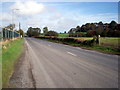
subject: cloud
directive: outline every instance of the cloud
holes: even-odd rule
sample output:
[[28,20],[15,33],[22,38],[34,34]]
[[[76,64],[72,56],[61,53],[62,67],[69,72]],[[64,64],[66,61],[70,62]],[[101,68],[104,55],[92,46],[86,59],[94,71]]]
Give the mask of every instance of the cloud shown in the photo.
[[[54,30],[58,32],[62,32],[70,30],[72,28],[78,26],[76,25],[80,25],[80,26],[86,23],[92,23],[102,21],[104,23],[108,23],[112,20],[113,20],[117,21],[118,17],[116,13],[105,13],[88,15],[88,14],[76,12],[75,13],[71,11],[64,13],[63,11],[59,11],[59,9],[53,7],[55,7],[53,4],[52,8],[50,5],[34,2],[36,1],[28,1],[26,2],[15,2],[11,7],[10,5],[10,9],[19,9],[19,11],[16,10],[14,14],[14,17],[17,17],[13,20],[17,23],[16,27],[17,25],[18,27],[18,21],[21,22],[21,27],[26,31],[28,27],[40,27],[41,29],[46,26],[50,29],[48,30]],[[12,19],[12,15],[7,13],[2,13],[2,18],[0,18],[0,20],[2,20],[7,21],[4,23],[11,23],[10,20]],[[7,22],[8,21],[10,22]]]
[[118,18],[118,14],[116,13],[103,13],[99,14],[87,15],[84,15],[78,16],[79,20],[82,20],[80,21],[82,25],[84,22],[84,24],[87,23],[91,23],[98,22],[102,21],[104,23],[108,23],[112,21],[113,20],[115,20],[117,23]]
[[44,10],[44,5],[40,3],[36,3],[35,1],[28,1],[24,2],[16,2],[13,6],[12,4],[11,9],[18,9],[20,10],[16,12],[17,14],[31,16],[29,15],[34,15],[40,13]]
[[52,14],[49,18],[49,20],[56,20],[62,18],[62,15],[58,12],[53,12],[53,16]]
[[[119,0],[34,0],[32,1],[43,2],[119,2]],[[9,2],[22,1],[24,2],[26,0],[0,0],[2,2]]]
[[[58,32],[61,32],[68,31],[72,28],[76,27],[78,25],[80,26],[87,23],[93,23],[102,21],[104,23],[108,23],[112,21],[113,20],[115,20],[116,22],[117,18],[117,14],[113,13],[105,13],[101,14],[85,15],[77,15],[79,16],[72,14],[68,16],[63,16],[65,15],[57,12],[53,12],[52,15],[48,16],[42,15],[40,16],[38,14],[38,16],[36,16],[35,16],[27,21],[27,25],[33,27],[40,27],[41,29],[46,26],[50,29],[48,30],[54,30]],[[39,18],[37,17],[39,16],[39,17]]]
[[3,21],[11,21],[12,20],[12,16],[10,14],[6,13],[1,13],[0,16],[0,20]]

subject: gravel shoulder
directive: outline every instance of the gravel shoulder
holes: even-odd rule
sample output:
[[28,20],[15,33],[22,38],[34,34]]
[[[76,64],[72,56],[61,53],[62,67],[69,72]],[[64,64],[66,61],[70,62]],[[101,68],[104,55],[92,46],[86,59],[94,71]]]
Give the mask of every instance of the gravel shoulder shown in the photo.
[[32,75],[31,66],[29,61],[30,59],[27,53],[28,53],[28,48],[24,43],[24,50],[21,56],[16,64],[14,68],[15,68],[14,72],[10,79],[9,83],[10,87],[19,88],[35,88],[33,76]]

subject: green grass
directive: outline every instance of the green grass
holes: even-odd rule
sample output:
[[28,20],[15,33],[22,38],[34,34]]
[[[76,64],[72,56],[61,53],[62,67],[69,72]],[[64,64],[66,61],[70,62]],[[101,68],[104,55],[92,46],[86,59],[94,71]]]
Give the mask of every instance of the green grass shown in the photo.
[[120,39],[119,37],[101,37],[100,39],[100,43],[105,46],[118,47],[119,43],[118,45],[118,42]]
[[[120,37],[101,37],[100,40],[101,45],[104,46],[117,47],[118,47],[118,42],[120,39]],[[92,40],[94,38],[92,37],[72,37],[72,38],[86,40]],[[60,36],[58,37],[69,37],[69,34],[67,33],[63,33],[58,35]]]
[[[119,47],[118,44],[119,46],[118,42],[120,39],[120,37],[100,37],[100,42],[101,46],[104,46],[108,47],[106,46],[113,48],[118,48]],[[71,38],[79,39],[84,40],[92,40],[94,38],[92,37],[70,37]],[[69,33],[63,33],[59,34],[59,37],[69,37],[69,35]],[[41,35],[39,36],[43,36],[45,35]],[[87,32],[82,32],[85,33]]]
[[75,39],[79,39],[88,40],[92,40],[94,38],[92,37],[74,37]]
[[[120,39],[119,37],[100,37],[100,42],[101,46],[105,46],[108,47],[106,46],[113,48],[118,48],[119,46],[118,47],[119,43],[118,42]],[[72,37],[76,39],[88,40],[92,40],[94,38],[92,37]]]
[[3,75],[2,80],[2,84],[3,88],[4,88],[8,87],[9,81],[9,79],[14,70],[14,64],[15,64],[17,60],[20,56],[23,50],[23,47],[24,39],[17,39],[17,40],[9,42],[6,46],[7,46],[7,49],[3,49],[2,52],[3,50],[2,55],[2,77]]
[[46,36],[44,35],[40,34],[42,35],[38,35],[41,36]]
[[59,34],[59,37],[69,37],[69,34],[67,33],[63,33]]
[[[60,33],[58,37],[69,37],[69,34],[67,33]],[[44,35],[40,34],[42,35],[38,35],[41,36],[46,36]]]

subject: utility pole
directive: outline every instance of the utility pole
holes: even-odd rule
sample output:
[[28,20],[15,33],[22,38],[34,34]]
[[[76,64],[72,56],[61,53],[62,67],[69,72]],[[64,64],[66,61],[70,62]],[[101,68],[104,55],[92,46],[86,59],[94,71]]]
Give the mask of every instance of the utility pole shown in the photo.
[[21,29],[21,25],[19,21],[19,31]]
[[[14,25],[14,11],[16,10],[20,10],[18,9],[12,9],[12,25]],[[12,35],[13,40],[14,38],[14,28],[12,32],[13,32]]]

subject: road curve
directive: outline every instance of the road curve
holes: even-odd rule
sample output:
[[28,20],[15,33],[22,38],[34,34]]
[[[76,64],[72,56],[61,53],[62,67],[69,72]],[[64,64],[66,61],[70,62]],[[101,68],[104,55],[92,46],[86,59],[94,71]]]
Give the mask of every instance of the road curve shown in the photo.
[[27,56],[29,56],[29,60],[31,68],[32,74],[33,74],[34,84],[35,88],[118,88],[118,57],[120,56],[114,55],[104,54],[94,51],[87,50],[76,47],[69,46],[61,44],[55,43],[50,42],[37,39],[33,38],[25,38],[25,43],[28,49],[27,50]]

